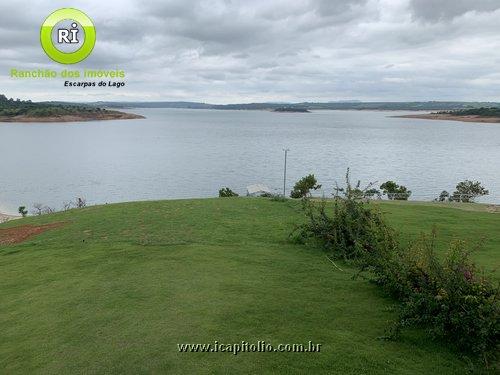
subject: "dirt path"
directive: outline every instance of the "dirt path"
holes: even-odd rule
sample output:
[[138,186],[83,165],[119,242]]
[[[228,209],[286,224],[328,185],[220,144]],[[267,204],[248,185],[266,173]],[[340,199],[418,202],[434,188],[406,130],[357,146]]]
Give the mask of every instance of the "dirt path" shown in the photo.
[[22,242],[28,239],[33,236],[40,234],[48,230],[60,227],[66,223],[60,222],[54,223],[36,226],[34,225],[24,225],[16,227],[10,228],[0,229],[0,245],[6,245],[18,243]]

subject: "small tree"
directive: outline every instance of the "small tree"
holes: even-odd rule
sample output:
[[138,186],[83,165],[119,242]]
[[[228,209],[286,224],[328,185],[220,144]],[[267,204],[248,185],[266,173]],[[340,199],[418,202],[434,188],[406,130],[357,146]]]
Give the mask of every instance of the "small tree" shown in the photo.
[[479,181],[464,180],[466,181],[459,182],[456,186],[456,190],[450,198],[450,201],[464,202],[468,203],[473,202],[475,198],[482,196],[488,195],[489,191],[483,187]]
[[294,187],[290,194],[291,198],[301,198],[311,196],[311,190],[316,190],[322,187],[318,184],[314,174],[310,174],[300,179],[300,180],[295,183]]
[[228,187],[224,187],[219,190],[219,197],[237,197],[240,196],[229,188]]
[[76,208],[85,208],[86,206],[86,199],[84,198],[80,198],[80,197],[76,199],[76,204],[75,202]]
[[42,209],[42,214],[50,214],[55,212],[57,211],[53,208],[49,206],[44,206]]
[[38,215],[42,215],[43,211],[43,204],[39,203],[34,203],[33,206],[33,214]]
[[444,190],[440,193],[439,197],[435,199],[435,201],[444,202],[448,199],[450,198],[450,194],[446,191]]
[[63,202],[63,211],[66,211],[70,210],[73,206],[73,202],[69,201],[71,202]]
[[18,209],[18,213],[22,215],[22,217],[26,217],[28,213],[28,211],[25,206],[20,206]]
[[391,181],[387,181],[380,186],[381,191],[382,190],[383,194],[387,195],[388,199],[391,200],[406,200],[410,197],[412,192],[402,185],[401,186],[396,183],[397,182]]

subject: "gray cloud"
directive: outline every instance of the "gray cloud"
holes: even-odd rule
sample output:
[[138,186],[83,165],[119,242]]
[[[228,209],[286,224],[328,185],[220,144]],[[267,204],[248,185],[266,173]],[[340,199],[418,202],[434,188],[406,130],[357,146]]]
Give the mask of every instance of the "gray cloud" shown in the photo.
[[425,20],[432,21],[451,19],[460,16],[469,12],[488,12],[500,9],[500,2],[497,0],[438,0],[411,0],[410,4],[414,15],[417,18]]
[[[52,62],[41,50],[38,39],[39,25],[52,10],[68,5],[64,0],[33,0],[27,8],[22,1],[2,2],[0,8],[0,83],[6,95],[39,100],[55,99],[78,100],[194,100],[220,103],[261,101],[358,99],[365,100],[500,100],[496,87],[500,84],[499,1],[431,0],[255,0],[153,1],[135,0],[76,0],[71,6],[81,9],[93,19],[97,29],[97,44],[91,56],[79,65],[65,67]],[[15,81],[7,76],[11,67],[22,69],[44,68],[61,69],[125,69],[127,74],[127,86],[119,90],[100,89],[81,91],[64,89],[61,81]]]

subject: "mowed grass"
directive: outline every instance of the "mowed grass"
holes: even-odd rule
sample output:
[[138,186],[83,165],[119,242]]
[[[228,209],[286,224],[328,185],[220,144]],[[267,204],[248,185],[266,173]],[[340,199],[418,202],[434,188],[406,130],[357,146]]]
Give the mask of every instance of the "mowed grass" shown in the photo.
[[[320,250],[290,243],[287,237],[294,225],[302,220],[299,202],[275,202],[265,199],[213,199],[130,203],[94,207],[11,222],[0,226],[4,228],[27,224],[66,222],[65,226],[46,232],[23,243],[0,247],[0,372],[8,374],[47,373],[56,374],[140,374],[145,373],[196,374],[247,373],[431,374],[467,374],[467,362],[445,344],[431,341],[419,330],[406,333],[397,341],[378,340],[395,316],[394,302],[368,281],[351,278],[356,271],[341,263],[343,271],[336,269]],[[500,214],[468,211],[445,207],[403,204],[379,204],[389,221],[402,232],[402,242],[415,237],[422,231],[428,232],[435,224],[440,235],[440,251],[444,251],[444,242],[456,237],[477,241],[485,237],[485,249],[475,255],[479,263],[490,269],[498,267],[500,255]],[[274,345],[312,342],[322,344],[320,353],[179,353],[177,343],[212,343],[216,340],[225,344],[263,341]]]

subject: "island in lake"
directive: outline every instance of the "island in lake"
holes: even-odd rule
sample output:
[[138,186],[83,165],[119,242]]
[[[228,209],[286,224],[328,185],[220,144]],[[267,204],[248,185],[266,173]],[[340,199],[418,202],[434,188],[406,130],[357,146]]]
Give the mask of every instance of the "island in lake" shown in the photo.
[[125,119],[140,119],[144,118],[143,116],[114,110],[109,110],[91,105],[50,102],[42,102],[36,103],[29,100],[9,99],[4,95],[0,95],[0,122],[68,122]]
[[491,107],[491,108],[484,107],[480,108],[476,108],[459,110],[449,111],[442,111],[425,114],[417,114],[396,116],[394,117],[407,118],[427,119],[434,120],[445,120],[456,121],[471,122],[494,123],[500,123],[500,108]]
[[272,110],[274,112],[280,112],[299,113],[310,113],[310,112],[307,108],[291,107],[279,107]]

